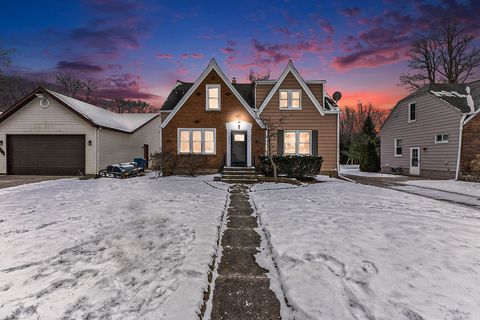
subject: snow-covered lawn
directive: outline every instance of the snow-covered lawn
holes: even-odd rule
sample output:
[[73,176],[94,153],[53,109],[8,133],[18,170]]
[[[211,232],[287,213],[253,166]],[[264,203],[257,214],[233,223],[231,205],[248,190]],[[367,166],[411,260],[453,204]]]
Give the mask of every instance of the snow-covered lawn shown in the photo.
[[408,185],[434,189],[450,192],[462,194],[469,196],[474,196],[480,198],[480,183],[468,182],[464,181],[446,180],[415,180],[409,181],[403,183]]
[[359,169],[359,165],[341,165],[340,168],[340,174],[345,175],[349,175],[366,177],[383,178],[400,178],[404,176],[399,175],[387,174],[371,172],[361,172]]
[[156,180],[144,177],[126,180],[104,179],[81,181],[72,179],[52,181],[0,190],[0,319],[194,319],[203,298],[202,292],[207,286],[208,267],[216,250],[217,231],[228,193],[208,186],[201,178],[167,178]]
[[[258,209],[262,223],[270,239],[273,255],[279,270],[278,275],[262,254],[256,259],[270,268],[270,275],[274,287],[281,285],[297,319],[325,319],[454,320],[480,319],[480,211],[396,191],[331,179],[326,182],[308,186],[273,191],[260,189],[276,188],[273,184],[254,188],[251,197]],[[292,314],[291,309],[283,308],[283,315]]]

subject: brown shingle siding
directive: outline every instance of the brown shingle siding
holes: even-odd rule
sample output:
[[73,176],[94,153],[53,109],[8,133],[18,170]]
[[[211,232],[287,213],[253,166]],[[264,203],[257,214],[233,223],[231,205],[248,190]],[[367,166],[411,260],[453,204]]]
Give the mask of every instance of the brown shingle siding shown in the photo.
[[471,175],[478,176],[476,177],[480,178],[480,117],[478,114],[473,118],[467,122],[463,129],[462,140],[462,147],[461,154],[460,169],[462,176]]

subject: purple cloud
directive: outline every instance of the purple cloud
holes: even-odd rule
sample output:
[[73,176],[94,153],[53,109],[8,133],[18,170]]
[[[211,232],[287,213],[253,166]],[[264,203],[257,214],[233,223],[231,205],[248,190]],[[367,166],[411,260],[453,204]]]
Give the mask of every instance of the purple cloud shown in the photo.
[[101,72],[105,70],[102,66],[79,61],[59,61],[56,68],[60,70],[68,70],[80,72],[89,72],[87,73],[93,72],[93,73],[97,72]]
[[340,13],[346,17],[354,17],[359,15],[361,11],[361,9],[357,7],[353,7],[349,8],[344,8],[340,10]]
[[160,53],[155,56],[159,59],[172,59],[173,57],[173,55],[172,54]]

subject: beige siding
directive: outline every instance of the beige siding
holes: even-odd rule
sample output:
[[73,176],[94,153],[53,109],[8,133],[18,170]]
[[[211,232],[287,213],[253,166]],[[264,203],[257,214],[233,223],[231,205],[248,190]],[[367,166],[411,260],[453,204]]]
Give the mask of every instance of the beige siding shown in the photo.
[[161,121],[159,116],[131,134],[105,129],[101,129],[99,132],[99,147],[100,151],[99,164],[100,169],[105,167],[110,164],[126,162],[130,162],[137,157],[143,158],[144,154],[143,149],[143,144],[148,144],[150,154],[156,151],[160,151],[161,138],[160,131],[161,131],[160,127]]
[[265,99],[268,94],[272,89],[274,86],[274,84],[261,84],[257,83],[256,87],[255,96],[255,105],[258,109],[262,103]]
[[[1,148],[5,148],[6,135],[11,134],[84,134],[86,141],[92,141],[92,146],[86,146],[86,174],[94,174],[97,172],[96,161],[96,128],[92,126],[80,117],[52,99],[50,99],[50,106],[47,108],[42,108],[39,104],[40,99],[35,98],[0,124],[0,140],[4,141],[4,146]],[[0,174],[6,174],[6,155],[0,155]]]
[[[383,172],[389,172],[391,167],[401,167],[405,173],[409,174],[410,147],[420,147],[420,174],[424,176],[441,177],[454,177],[456,168],[459,137],[459,126],[462,114],[445,103],[428,94],[424,94],[399,103],[381,130],[381,164]],[[396,138],[402,139],[403,148],[402,157],[394,157],[394,142]],[[416,102],[416,121],[408,123],[408,104]],[[449,134],[449,144],[435,144],[435,135],[440,133]]]
[[[318,130],[318,154],[324,158],[322,171],[335,171],[337,168],[337,114],[327,114],[322,116],[302,89],[302,110],[279,110],[279,95],[278,90],[273,96],[261,115],[262,118],[276,120],[283,118],[283,122],[282,129],[289,130]],[[280,86],[280,89],[301,89],[301,86],[292,74],[289,74]],[[316,92],[319,92],[318,85],[314,85]],[[323,97],[320,101],[323,102]],[[276,141],[273,142],[276,146]]]

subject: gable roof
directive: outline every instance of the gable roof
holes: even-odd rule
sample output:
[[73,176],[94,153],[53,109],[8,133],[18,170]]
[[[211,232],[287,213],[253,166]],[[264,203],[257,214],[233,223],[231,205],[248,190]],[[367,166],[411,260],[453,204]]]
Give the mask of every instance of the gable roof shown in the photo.
[[399,105],[403,102],[407,100],[424,94],[428,94],[445,103],[450,107],[459,112],[465,114],[471,113],[471,107],[467,104],[466,93],[466,87],[470,87],[470,92],[473,99],[476,112],[480,112],[480,80],[465,84],[437,83],[424,85],[424,86],[407,96],[398,101],[392,109],[390,113],[383,123],[381,129],[385,125]]
[[[212,70],[215,70],[222,80],[245,108],[252,117],[258,123],[260,127],[264,127],[263,123],[261,122],[256,113],[247,102],[245,98],[241,95],[237,89],[228,79],[222,71],[213,57],[207,67],[193,85],[190,86],[186,93],[181,96],[181,90],[173,94],[171,101],[166,107],[172,106],[176,99],[180,96],[181,97],[172,110],[162,123],[162,128],[165,128],[166,126],[179,110]],[[238,86],[238,89],[244,91],[245,87],[241,86]],[[168,110],[163,107],[162,105],[162,110]],[[186,90],[186,86],[182,88]],[[172,93],[168,96],[172,95]]]
[[[172,111],[175,107],[183,97],[194,84],[192,83],[177,81],[177,85],[172,89],[164,103],[161,108],[162,111]],[[253,109],[255,108],[254,103],[254,84],[246,83],[237,83],[232,85],[244,99],[247,104]]]
[[3,121],[35,98],[36,98],[36,94],[42,93],[55,100],[71,111],[78,115],[93,126],[99,127],[127,133],[132,133],[140,128],[158,116],[160,114],[152,113],[145,113],[129,114],[125,113],[121,114],[109,111],[93,105],[67,96],[51,90],[40,87],[3,113],[0,117],[0,122]]
[[329,113],[338,113],[340,110],[326,110],[318,101],[313,94],[303,78],[302,78],[297,70],[294,66],[291,60],[290,60],[287,66],[280,76],[271,90],[265,99],[262,103],[259,108],[258,113],[261,114],[268,104],[273,96],[277,91],[284,80],[289,73],[292,73],[314,105],[320,113],[322,115]]
[[470,113],[471,109],[466,100],[466,87],[470,87],[472,96],[476,110],[480,105],[480,81],[464,84],[438,83],[428,84],[400,100],[397,105],[405,100],[424,94],[430,94],[436,97],[436,98],[445,102],[459,111],[463,113]]

